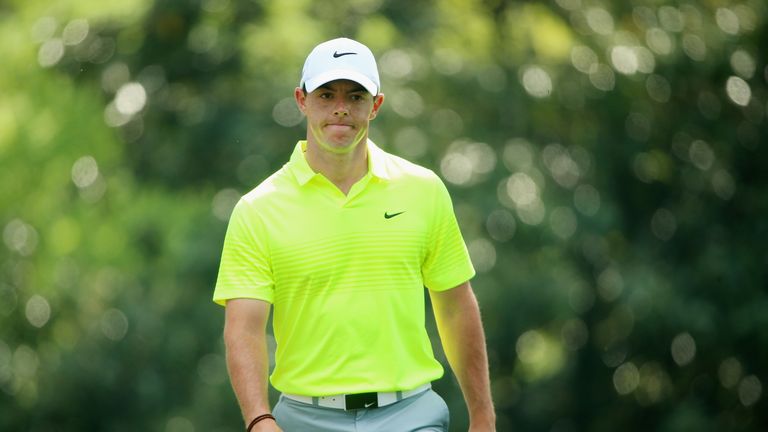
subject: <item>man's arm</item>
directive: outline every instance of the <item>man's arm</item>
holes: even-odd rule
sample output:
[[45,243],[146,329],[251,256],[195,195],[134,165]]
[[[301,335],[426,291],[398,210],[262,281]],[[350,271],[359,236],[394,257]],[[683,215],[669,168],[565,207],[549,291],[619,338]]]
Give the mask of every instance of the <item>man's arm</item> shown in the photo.
[[[269,364],[266,340],[266,328],[271,305],[263,301],[251,299],[233,299],[228,301],[226,306],[224,336],[226,348],[226,357],[228,370],[232,386],[238,400],[246,426],[256,417],[262,414],[270,413],[267,382]],[[276,431],[280,430],[272,419],[265,419],[256,424],[251,431]]]
[[478,303],[468,281],[454,288],[443,291],[429,291],[440,336],[447,358],[461,388],[469,413],[470,431],[495,431],[495,413],[491,395],[485,339]]

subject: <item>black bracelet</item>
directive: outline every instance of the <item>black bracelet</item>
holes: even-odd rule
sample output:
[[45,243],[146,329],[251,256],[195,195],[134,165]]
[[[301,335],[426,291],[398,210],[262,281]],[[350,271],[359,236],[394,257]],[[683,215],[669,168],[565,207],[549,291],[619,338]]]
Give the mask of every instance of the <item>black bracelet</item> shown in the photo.
[[266,413],[268,414],[263,414],[258,416],[251,421],[246,430],[246,432],[251,432],[251,429],[259,422],[265,419],[270,419],[275,420],[274,416],[272,414]]

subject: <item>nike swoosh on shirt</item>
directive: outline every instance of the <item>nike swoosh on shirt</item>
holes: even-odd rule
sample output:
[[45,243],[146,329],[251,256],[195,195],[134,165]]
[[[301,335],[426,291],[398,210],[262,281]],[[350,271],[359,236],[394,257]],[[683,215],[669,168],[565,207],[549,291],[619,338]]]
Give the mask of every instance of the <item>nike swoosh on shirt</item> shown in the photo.
[[386,211],[384,215],[385,219],[390,219],[401,214],[405,212],[406,211],[400,211],[402,212],[392,213],[391,214]]

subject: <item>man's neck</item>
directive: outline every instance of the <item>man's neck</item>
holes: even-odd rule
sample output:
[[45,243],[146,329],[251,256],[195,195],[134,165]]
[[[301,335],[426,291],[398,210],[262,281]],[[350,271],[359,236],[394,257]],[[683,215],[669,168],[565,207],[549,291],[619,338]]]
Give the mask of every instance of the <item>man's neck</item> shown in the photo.
[[354,184],[366,175],[368,168],[367,139],[363,138],[355,147],[353,150],[347,153],[336,154],[325,151],[310,139],[308,141],[306,153],[306,159],[308,164],[312,170],[323,175],[335,185],[341,191],[346,195]]

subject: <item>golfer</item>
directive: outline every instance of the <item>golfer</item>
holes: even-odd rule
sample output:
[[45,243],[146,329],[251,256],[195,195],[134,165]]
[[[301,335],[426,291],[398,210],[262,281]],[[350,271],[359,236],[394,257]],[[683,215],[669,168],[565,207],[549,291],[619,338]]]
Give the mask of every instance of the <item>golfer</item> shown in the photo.
[[[448,431],[448,406],[429,384],[445,373],[435,358],[425,326],[425,291],[427,287],[444,350],[466,401],[471,431],[494,431],[495,415],[489,388],[488,363],[479,309],[469,281],[475,274],[456,221],[447,189],[432,171],[385,152],[368,139],[369,123],[376,117],[384,101],[375,58],[366,45],[343,37],[319,44],[306,58],[300,83],[293,93],[299,109],[306,116],[307,138],[297,143],[288,163],[239,200],[232,213],[224,243],[213,301],[226,306],[224,335],[229,376],[248,431]],[[275,363],[269,382],[282,394],[272,410],[267,396],[269,365],[266,332],[270,311],[276,344]]]

